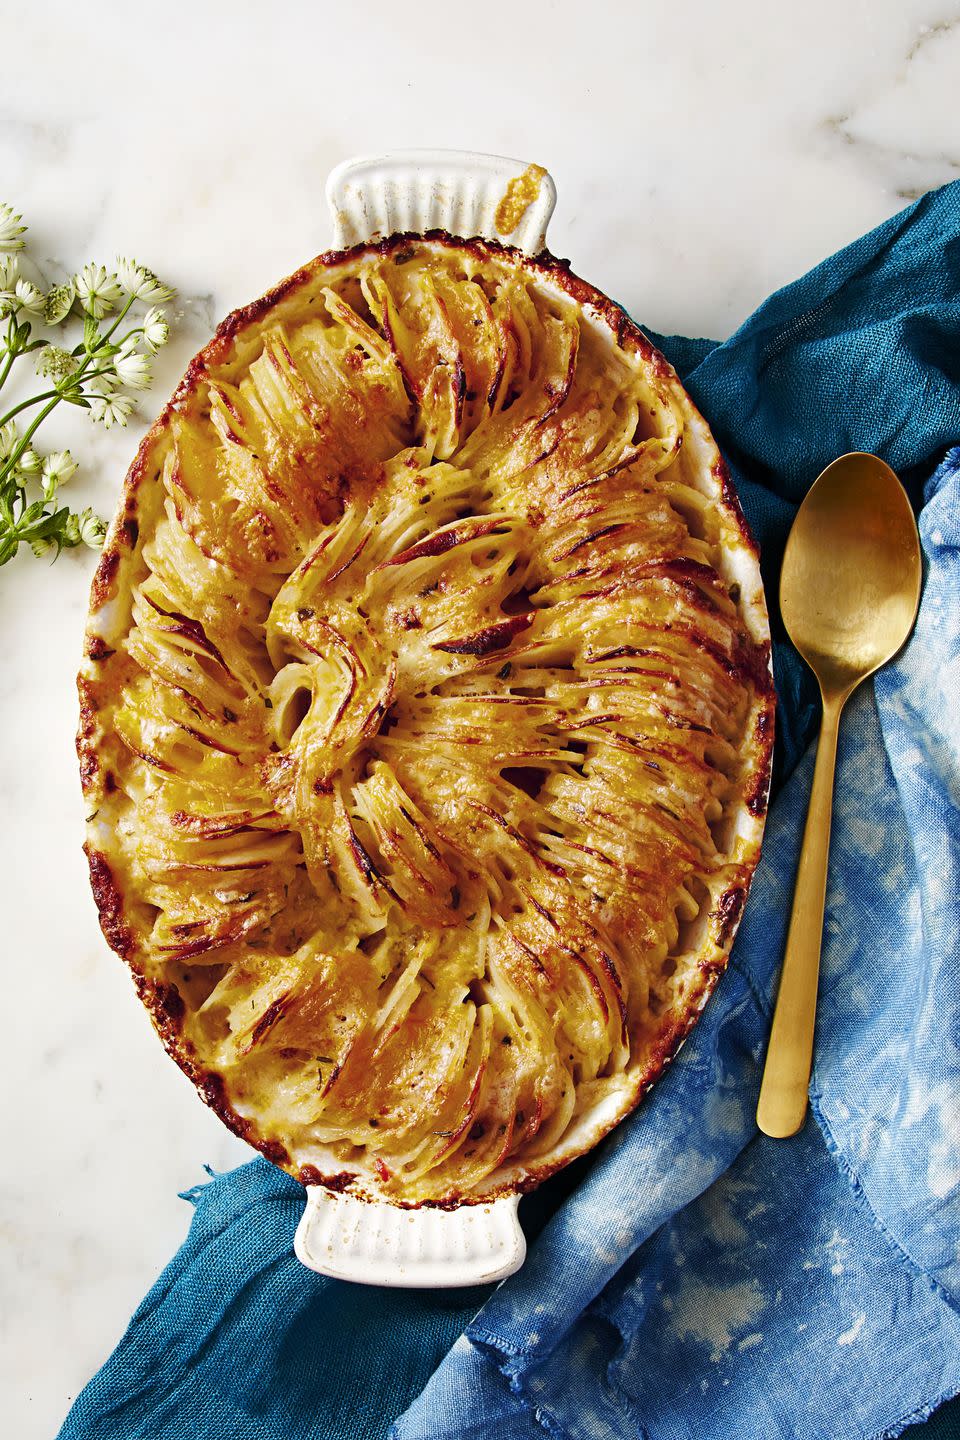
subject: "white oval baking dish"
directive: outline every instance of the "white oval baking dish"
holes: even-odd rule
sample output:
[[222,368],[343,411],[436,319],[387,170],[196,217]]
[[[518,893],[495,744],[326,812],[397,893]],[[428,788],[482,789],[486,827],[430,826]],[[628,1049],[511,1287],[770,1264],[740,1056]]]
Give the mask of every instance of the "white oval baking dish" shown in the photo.
[[209,346],[194,359],[184,381],[144,440],[130,470],[93,585],[80,687],[82,720],[77,743],[85,792],[98,795],[86,838],[92,885],[106,939],[133,971],[140,992],[168,1049],[224,1122],[294,1173],[307,1188],[307,1205],[296,1235],[296,1252],[305,1265],[328,1275],[362,1283],[433,1288],[468,1285],[502,1279],[520,1266],[526,1249],[517,1219],[518,1197],[594,1146],[636,1106],[674,1055],[725,968],[761,842],[772,737],[772,686],[758,686],[744,724],[749,763],[742,794],[726,828],[728,860],[698,878],[699,892],[678,909],[676,931],[682,957],[664,975],[680,972],[676,997],[651,1013],[663,1017],[626,1066],[614,1070],[557,1138],[524,1157],[522,1149],[465,1192],[453,1186],[432,1202],[408,1203],[389,1195],[381,1168],[362,1146],[346,1170],[342,1151],[311,1133],[297,1137],[293,1151],[258,1130],[257,1119],[234,1107],[220,1072],[206,1068],[182,1033],[184,1002],[177,986],[146,973],[133,934],[122,920],[123,896],[107,861],[114,832],[100,753],[101,667],[123,643],[126,610],[115,599],[132,587],[144,537],[135,518],[141,491],[159,448],[168,447],[178,406],[244,323],[315,272],[341,274],[374,252],[402,252],[413,238],[429,253],[450,248],[515,265],[546,299],[578,306],[580,326],[654,368],[677,404],[683,424],[684,471],[716,508],[719,550],[713,562],[732,595],[736,589],[751,640],[750,663],[769,650],[769,629],[757,556],[713,436],[679,382],[622,309],[545,250],[546,228],[556,200],[554,184],[543,168],[492,156],[424,151],[356,160],[333,172],[328,187],[337,240],[347,249],[326,253],[248,310],[229,316]]

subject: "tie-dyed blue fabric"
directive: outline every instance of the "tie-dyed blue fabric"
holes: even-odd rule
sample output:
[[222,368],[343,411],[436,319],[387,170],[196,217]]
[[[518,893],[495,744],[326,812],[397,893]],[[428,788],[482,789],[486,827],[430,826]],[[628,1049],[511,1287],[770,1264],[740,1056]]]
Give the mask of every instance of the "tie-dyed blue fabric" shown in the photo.
[[[918,507],[926,577],[916,632],[901,656],[852,699],[842,725],[811,1116],[799,1138],[779,1143],[758,1135],[753,1116],[811,774],[816,692],[773,617],[780,732],[774,796],[764,853],[728,972],[679,1058],[638,1111],[598,1151],[521,1207],[534,1236],[525,1268],[495,1291],[441,1296],[365,1290],[307,1274],[289,1252],[302,1192],[261,1160],[190,1192],[197,1209],[188,1240],[136,1314],[119,1348],[78,1399],[61,1440],[222,1440],[393,1436],[398,1440],[807,1440],[866,1440],[897,1434],[960,1390],[960,454],[960,376],[960,181],[929,196],[769,300],[726,344],[660,338],[721,440],[762,550],[769,599],[774,600],[781,550],[796,504],[824,464],[846,449],[876,450],[902,474]],[[946,1407],[921,1434],[956,1435],[956,1407]]]

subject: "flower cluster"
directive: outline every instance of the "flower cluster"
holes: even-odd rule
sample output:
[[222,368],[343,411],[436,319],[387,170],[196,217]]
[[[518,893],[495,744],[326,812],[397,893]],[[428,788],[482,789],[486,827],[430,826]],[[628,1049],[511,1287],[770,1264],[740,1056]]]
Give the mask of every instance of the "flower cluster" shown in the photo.
[[[20,269],[26,227],[10,205],[0,204],[0,390],[18,358],[32,353],[36,372],[44,383],[39,392],[0,415],[0,566],[26,544],[39,556],[81,544],[97,548],[103,543],[105,524],[89,509],[77,512],[58,504],[58,489],[71,478],[77,467],[68,450],[41,455],[33,443],[38,428],[57,405],[65,402],[84,409],[105,428],[125,425],[135,406],[135,394],[151,384],[151,359],[168,340],[169,328],[161,305],[174,295],[152,271],[135,260],[118,257],[114,271],[90,262],[71,278],[46,291]],[[41,333],[62,326],[74,315],[83,320],[82,338],[72,346]]]

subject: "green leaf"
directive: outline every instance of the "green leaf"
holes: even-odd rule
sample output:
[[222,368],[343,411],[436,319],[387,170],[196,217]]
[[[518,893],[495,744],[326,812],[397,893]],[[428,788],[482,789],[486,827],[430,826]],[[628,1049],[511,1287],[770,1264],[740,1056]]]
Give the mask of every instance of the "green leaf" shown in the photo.
[[88,354],[94,353],[101,341],[101,335],[97,321],[91,315],[85,315],[84,321],[83,338],[84,348]]
[[55,534],[57,530],[61,529],[70,513],[69,507],[62,507],[45,516],[42,522],[35,527],[35,534],[43,538],[49,537]]
[[38,500],[29,505],[24,512],[20,519],[18,527],[21,531],[29,529],[34,523],[44,515],[45,507],[45,502],[42,500]]

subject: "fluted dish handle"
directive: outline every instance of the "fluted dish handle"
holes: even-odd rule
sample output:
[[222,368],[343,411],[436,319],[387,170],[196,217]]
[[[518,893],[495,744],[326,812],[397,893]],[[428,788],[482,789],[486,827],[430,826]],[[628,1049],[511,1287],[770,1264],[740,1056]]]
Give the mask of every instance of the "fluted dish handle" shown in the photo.
[[465,1287],[498,1281],[520,1269],[526,1254],[526,1242],[517,1218],[518,1196],[510,1195],[479,1205],[465,1205],[450,1211],[428,1208],[407,1211],[383,1202],[366,1202],[348,1195],[332,1193],[321,1187],[309,1187],[306,1207],[295,1236],[295,1254],[306,1267],[333,1278],[369,1285],[430,1289]]
[[418,233],[439,229],[464,238],[478,236],[511,244],[534,256],[545,248],[547,227],[556,203],[556,188],[552,178],[544,168],[511,158],[464,151],[442,150],[410,150],[352,159],[332,170],[326,188],[337,246],[342,248],[399,233]]

